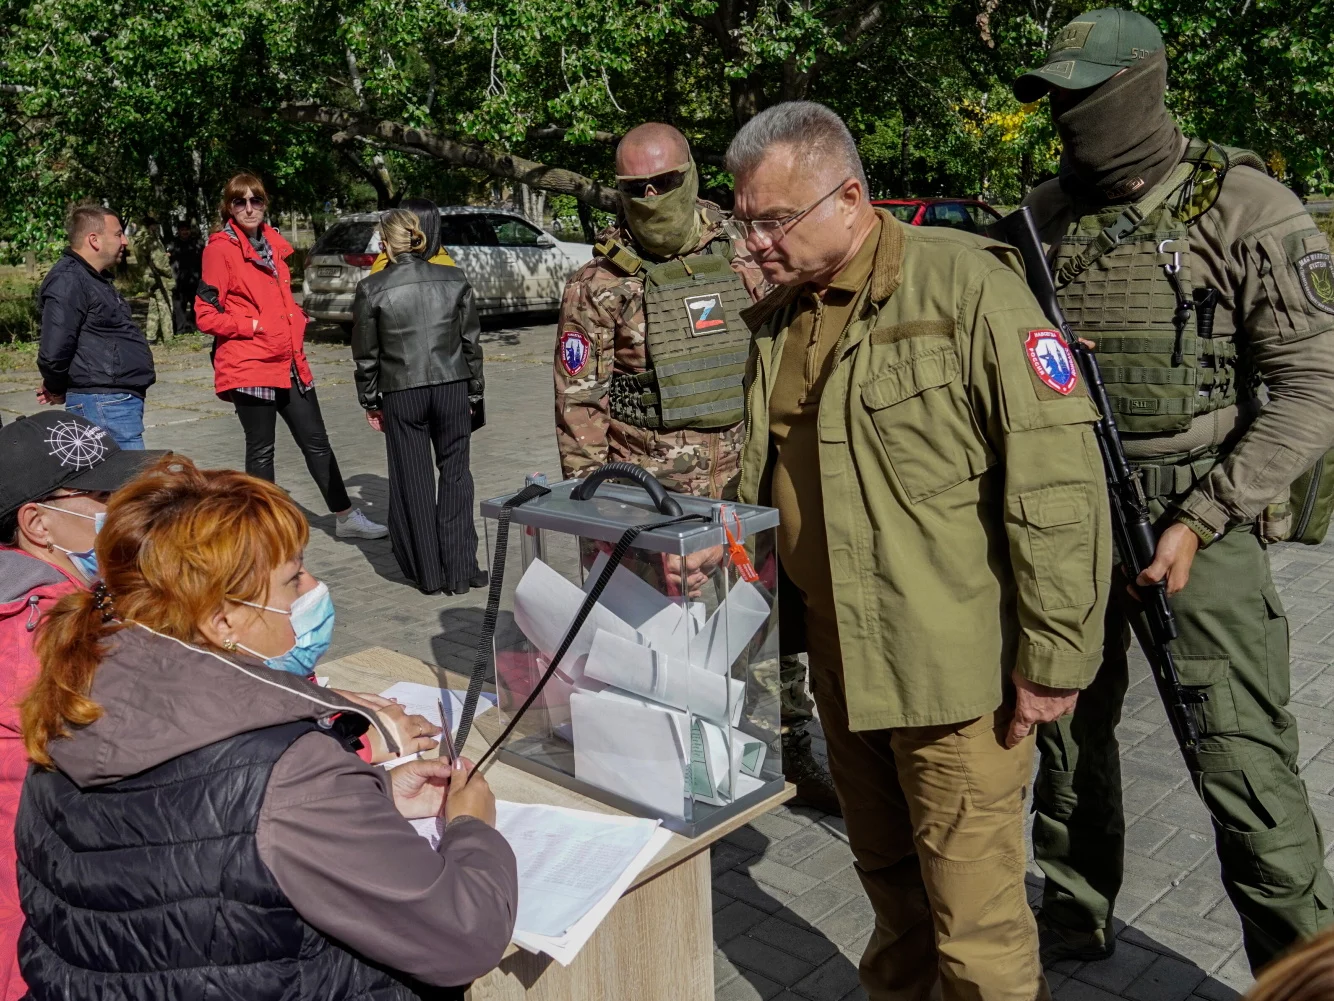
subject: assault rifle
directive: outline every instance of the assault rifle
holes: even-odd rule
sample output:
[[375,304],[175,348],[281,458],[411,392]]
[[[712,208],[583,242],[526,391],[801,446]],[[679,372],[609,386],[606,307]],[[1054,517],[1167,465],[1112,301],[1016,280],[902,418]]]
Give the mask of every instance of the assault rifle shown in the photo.
[[[1059,305],[1052,276],[1030,209],[1024,206],[989,227],[993,235],[1018,249],[1025,267],[1028,285],[1048,319],[1058,330],[1073,355],[1100,417],[1094,428],[1103,462],[1109,490],[1114,542],[1128,578],[1133,582],[1154,559],[1157,540],[1139,475],[1126,458],[1094,352],[1074,334]],[[1182,685],[1169,644],[1179,633],[1166,593],[1166,580],[1152,585],[1135,585],[1141,598],[1148,632],[1145,652],[1179,746],[1186,755],[1194,755],[1200,740],[1194,706],[1208,700],[1206,692]]]

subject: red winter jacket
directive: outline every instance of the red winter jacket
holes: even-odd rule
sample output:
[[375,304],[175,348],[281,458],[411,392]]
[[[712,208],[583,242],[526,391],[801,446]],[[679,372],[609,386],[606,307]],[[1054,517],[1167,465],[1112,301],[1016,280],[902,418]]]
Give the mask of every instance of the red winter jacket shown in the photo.
[[18,702],[40,670],[33,646],[36,627],[41,618],[61,597],[79,590],[83,585],[61,570],[18,549],[0,546],[0,1001],[15,1001],[27,993],[17,962],[17,941],[23,923],[16,878],[16,858],[13,831],[28,760],[21,736]]
[[196,301],[196,321],[200,330],[215,337],[215,392],[220,395],[235,388],[256,387],[289,388],[293,361],[302,383],[314,383],[303,349],[306,316],[292,298],[287,259],[293,248],[267,223],[261,229],[272,250],[276,273],[265,266],[262,257],[230,223],[210,237],[202,256],[202,277]]

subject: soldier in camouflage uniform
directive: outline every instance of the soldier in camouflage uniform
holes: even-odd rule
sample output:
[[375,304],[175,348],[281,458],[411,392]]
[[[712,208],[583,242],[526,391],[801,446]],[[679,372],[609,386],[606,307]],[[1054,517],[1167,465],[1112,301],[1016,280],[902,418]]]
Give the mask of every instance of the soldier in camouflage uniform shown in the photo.
[[[1154,562],[1137,578],[1141,585],[1165,579],[1180,635],[1170,643],[1182,682],[1206,698],[1193,707],[1201,738],[1197,749],[1184,755],[1193,786],[1211,815],[1224,888],[1241,919],[1246,954],[1254,970],[1334,921],[1334,886],[1325,868],[1321,834],[1298,769],[1298,726],[1286,707],[1291,686],[1287,619],[1272,580],[1265,543],[1287,535],[1264,525],[1267,506],[1288,497],[1291,482],[1323,456],[1334,437],[1334,293],[1329,245],[1291,191],[1269,177],[1256,154],[1185,137],[1164,106],[1168,63],[1155,24],[1132,11],[1104,8],[1082,14],[1055,35],[1047,63],[1016,81],[1015,96],[1029,103],[1047,93],[1063,147],[1061,176],[1037,187],[1026,200],[1053,261],[1058,298],[1076,334],[1094,343],[1125,452],[1139,473],[1160,533]],[[1034,852],[1046,878],[1041,919],[1044,961],[1105,958],[1115,947],[1112,913],[1122,880],[1125,830],[1116,729],[1128,683],[1127,649],[1132,630],[1143,633],[1140,608],[1121,579],[1111,591],[1102,666],[1071,715],[1039,729],[1040,768],[1035,787]]]
[[162,343],[171,338],[174,332],[172,296],[175,285],[175,279],[169,255],[160,238],[155,219],[146,216],[141,221],[131,243],[134,265],[140,277],[140,283],[148,297],[148,311],[144,329],[145,336],[150,343]]
[[[562,298],[554,363],[556,427],[563,477],[580,477],[610,461],[630,462],[647,469],[669,490],[717,498],[738,471],[744,431],[743,421],[717,429],[646,427],[613,416],[613,379],[641,375],[649,369],[645,296],[646,275],[654,265],[710,252],[723,254],[751,299],[759,299],[765,289],[762,275],[743,247],[735,247],[721,231],[725,213],[716,205],[698,198],[698,176],[685,136],[670,126],[649,122],[628,132],[617,148],[616,163],[623,210],[617,223],[600,234],[593,259],[570,278]],[[805,680],[805,666],[798,656],[784,656],[781,667],[784,767],[803,800],[830,813],[839,810],[828,772],[812,758],[807,728],[814,715]]]

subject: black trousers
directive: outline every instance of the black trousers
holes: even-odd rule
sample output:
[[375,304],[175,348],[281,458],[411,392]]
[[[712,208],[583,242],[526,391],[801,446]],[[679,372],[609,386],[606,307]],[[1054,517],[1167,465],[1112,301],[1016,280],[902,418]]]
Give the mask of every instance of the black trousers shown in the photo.
[[314,387],[302,394],[294,381],[291,389],[276,389],[274,401],[263,400],[240,392],[232,393],[232,400],[245,434],[245,469],[247,473],[271,482],[275,481],[274,463],[276,422],[281,415],[305,459],[307,467],[331,512],[343,512],[352,506],[328,438]]
[[[393,551],[403,574],[422,591],[428,593],[465,584],[480,571],[476,562],[477,538],[473,520],[474,489],[470,469],[470,415],[466,380],[383,393],[383,409],[390,483],[389,528]],[[439,483],[432,471],[432,449]]]

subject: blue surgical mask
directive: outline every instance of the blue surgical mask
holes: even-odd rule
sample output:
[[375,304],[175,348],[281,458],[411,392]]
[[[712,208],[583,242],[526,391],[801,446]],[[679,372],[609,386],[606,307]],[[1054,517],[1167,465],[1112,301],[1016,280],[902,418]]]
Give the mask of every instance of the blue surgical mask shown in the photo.
[[[63,553],[89,584],[98,579],[99,569],[94,548],[80,552],[71,551],[53,543],[53,547]],[[39,502],[37,506],[94,521],[95,534],[99,534],[106,520],[106,511],[98,512],[93,516],[48,504]]]
[[240,648],[262,659],[269,668],[306,677],[312,674],[316,663],[328,650],[331,644],[335,618],[335,610],[328,587],[324,582],[319,582],[316,587],[301,595],[294,601],[289,611],[249,602],[241,602],[254,607],[290,616],[296,639],[295,645],[282,655],[267,658],[239,644]]

